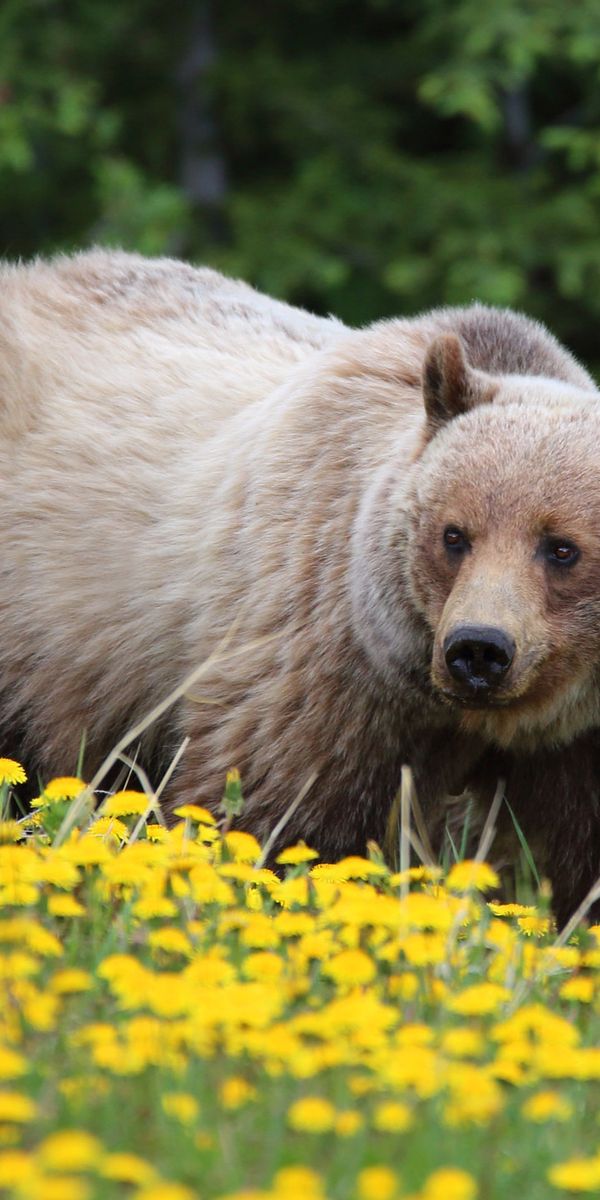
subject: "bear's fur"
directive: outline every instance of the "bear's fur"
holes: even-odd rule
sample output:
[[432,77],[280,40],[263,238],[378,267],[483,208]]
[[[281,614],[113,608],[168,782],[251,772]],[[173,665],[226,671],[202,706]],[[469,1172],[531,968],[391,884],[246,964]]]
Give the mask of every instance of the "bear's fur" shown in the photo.
[[[147,761],[168,761],[186,735],[190,739],[166,803],[220,803],[226,770],[239,767],[247,800],[242,824],[264,839],[313,775],[317,775],[281,836],[288,843],[303,835],[326,858],[364,849],[368,838],[382,839],[403,763],[412,765],[423,810],[435,822],[444,797],[470,783],[484,802],[503,773],[511,805],[554,887],[557,916],[564,921],[600,872],[600,398],[590,377],[542,326],[524,317],[475,305],[353,331],[261,296],[246,285],[172,261],[95,250],[87,254],[1,269],[0,376],[3,416],[0,438],[0,729],[3,753],[18,754],[45,777],[73,769],[84,728],[88,778],[120,735],[228,638],[228,652],[146,737],[140,751]],[[492,630],[510,650],[511,664],[488,694],[477,673],[454,679],[447,656],[464,629]],[[466,661],[452,649],[456,671]]]

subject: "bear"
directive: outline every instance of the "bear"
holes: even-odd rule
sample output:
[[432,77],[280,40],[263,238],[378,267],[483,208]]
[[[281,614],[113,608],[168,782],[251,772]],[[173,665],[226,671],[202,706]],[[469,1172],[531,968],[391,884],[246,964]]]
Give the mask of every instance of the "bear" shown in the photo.
[[[425,820],[433,831],[443,823],[448,798],[468,789],[483,812],[499,778],[542,872],[551,879],[557,921],[564,925],[600,874],[600,396],[591,377],[542,325],[523,315],[474,303],[353,329],[261,295],[248,285],[177,261],[98,249],[1,268],[0,589],[0,731],[3,747],[44,779],[73,769],[85,734],[85,773],[89,779],[121,736],[201,666],[198,677],[145,731],[136,752],[155,780],[178,757],[163,798],[166,814],[191,801],[218,811],[228,769],[240,770],[246,805],[236,824],[279,848],[302,837],[327,861],[383,841],[404,765],[410,765]],[[509,857],[515,853],[509,816],[503,812],[498,845]]]

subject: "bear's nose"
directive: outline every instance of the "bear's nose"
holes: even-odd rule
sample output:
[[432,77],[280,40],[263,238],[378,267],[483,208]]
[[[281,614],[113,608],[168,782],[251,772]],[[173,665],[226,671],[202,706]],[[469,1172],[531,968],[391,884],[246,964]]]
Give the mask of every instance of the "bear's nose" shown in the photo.
[[496,687],[507,673],[514,658],[515,646],[514,640],[500,629],[487,626],[464,626],[456,628],[445,640],[444,645],[445,662],[452,677],[474,693],[482,693]]

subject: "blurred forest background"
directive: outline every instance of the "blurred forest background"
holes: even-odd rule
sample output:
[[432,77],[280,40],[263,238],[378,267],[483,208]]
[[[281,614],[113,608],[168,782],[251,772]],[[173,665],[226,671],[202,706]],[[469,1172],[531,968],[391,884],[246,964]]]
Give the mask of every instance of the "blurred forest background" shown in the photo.
[[600,371],[600,0],[327,0],[109,0],[2,0],[0,7],[0,253],[11,258],[102,243],[211,263],[293,303],[337,314],[352,325],[445,303],[480,300],[518,308],[543,318],[588,364]]

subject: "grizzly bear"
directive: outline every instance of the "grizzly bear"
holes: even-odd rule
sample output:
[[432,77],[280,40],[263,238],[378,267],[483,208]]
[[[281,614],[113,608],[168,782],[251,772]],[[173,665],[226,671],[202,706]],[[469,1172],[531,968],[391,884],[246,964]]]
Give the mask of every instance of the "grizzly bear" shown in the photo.
[[96,252],[2,268],[0,485],[1,563],[0,729],[4,753],[21,754],[33,776],[72,771],[84,732],[88,778],[119,737],[206,659],[204,676],[146,732],[137,751],[155,777],[189,738],[165,800],[167,810],[190,800],[218,808],[228,768],[240,768],[246,804],[239,823],[264,840],[302,793],[278,843],[304,838],[326,859],[365,849],[368,838],[382,841],[403,764],[411,765],[424,814],[434,828],[448,796],[469,786],[483,806],[502,775],[509,803],[553,889],[556,917],[563,923],[600,874],[600,405],[595,383],[543,327],[526,317],[477,305],[378,323],[358,331],[286,306],[208,270],[120,253]]

